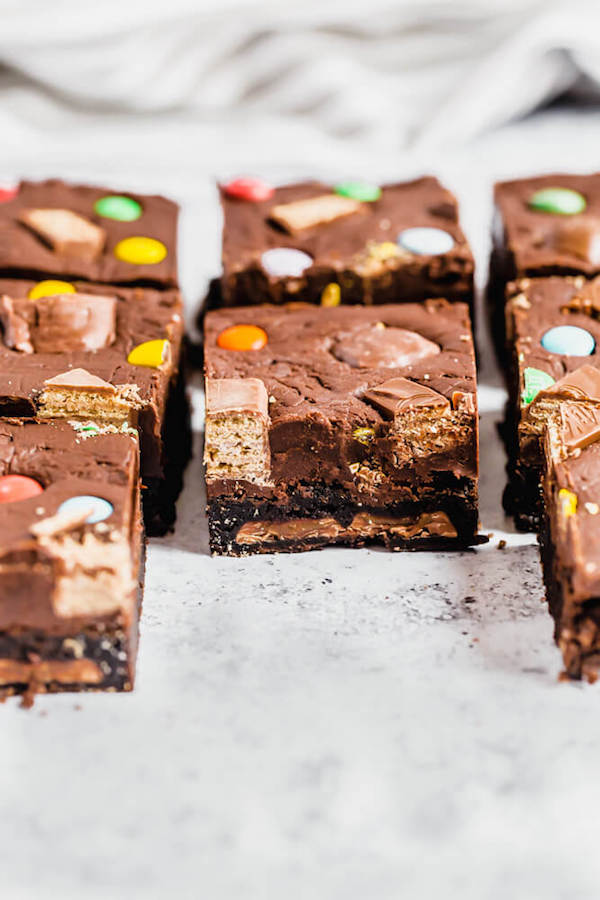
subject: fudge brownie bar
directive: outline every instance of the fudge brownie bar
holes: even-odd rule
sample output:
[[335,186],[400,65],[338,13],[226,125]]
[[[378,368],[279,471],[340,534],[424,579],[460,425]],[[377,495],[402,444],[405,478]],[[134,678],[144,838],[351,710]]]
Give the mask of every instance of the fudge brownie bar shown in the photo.
[[207,409],[205,447],[210,545],[214,553],[237,555],[278,550],[295,551],[337,543],[357,545],[376,540],[394,548],[453,548],[478,543],[478,427],[474,353],[467,305],[439,299],[422,303],[327,309],[302,304],[237,308],[209,312],[205,324],[205,362]]
[[594,378],[593,398],[582,393],[579,400],[562,402],[555,418],[548,424],[545,443],[544,514],[540,538],[541,554],[548,604],[555,623],[555,638],[562,652],[565,668],[564,677],[596,681],[600,663],[600,372],[593,368]]
[[128,690],[133,686],[143,572],[143,529],[141,524],[138,467],[138,442],[135,434],[103,434],[81,437],[68,423],[9,419],[0,422],[0,696],[21,691]]
[[330,307],[340,304],[379,304],[439,297],[472,303],[474,262],[471,251],[459,224],[457,201],[434,177],[424,177],[412,182],[380,186],[349,182],[331,185],[314,181],[274,188],[252,179],[239,179],[220,188],[224,216],[222,306],[306,301]]
[[509,460],[508,465],[509,485],[505,493],[505,505],[508,512],[514,515],[518,526],[526,530],[537,527],[540,510],[540,480],[543,462],[543,437],[547,420],[557,414],[558,405],[571,384],[573,372],[586,364],[585,372],[592,366],[600,366],[600,277],[587,282],[583,277],[555,277],[535,279],[522,279],[508,285],[506,314],[509,360],[508,368],[509,400],[507,411],[506,438]]
[[79,420],[82,426],[108,422],[116,429],[132,426],[139,428],[146,528],[149,534],[162,534],[171,527],[175,517],[175,501],[181,487],[182,471],[189,455],[189,425],[182,370],[183,317],[179,291],[111,286],[84,282],[37,282],[0,279],[0,416],[33,416]]
[[508,282],[525,277],[539,277],[558,274],[594,276],[600,272],[600,173],[588,175],[555,174],[503,182],[495,185],[495,211],[488,297],[495,343],[500,356],[504,356],[504,316],[505,288]]
[[67,277],[114,284],[144,284],[162,287],[177,285],[177,205],[164,197],[129,193],[125,195],[103,188],[66,184],[58,179],[39,182],[23,181],[12,195],[4,191],[0,212],[0,275],[16,277]]

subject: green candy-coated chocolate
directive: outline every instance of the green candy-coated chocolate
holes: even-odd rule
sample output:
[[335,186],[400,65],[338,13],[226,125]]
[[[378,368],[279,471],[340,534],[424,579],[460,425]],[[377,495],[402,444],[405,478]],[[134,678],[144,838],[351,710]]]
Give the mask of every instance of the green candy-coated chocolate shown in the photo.
[[378,200],[381,195],[381,189],[379,186],[362,182],[344,182],[335,186],[334,190],[336,194],[347,197],[354,200],[362,202],[372,202]]
[[523,404],[527,405],[532,402],[539,392],[539,391],[548,387],[555,383],[555,379],[546,372],[531,367],[527,367],[524,372],[524,388],[522,392],[521,397]]
[[142,214],[142,208],[139,202],[127,196],[115,195],[109,195],[99,199],[94,205],[95,212],[102,217],[124,222],[129,222],[134,221],[140,218]]
[[569,189],[556,187],[542,189],[534,193],[529,200],[529,205],[533,210],[549,213],[563,215],[574,215],[580,213],[586,209],[586,201],[583,195],[576,191]]

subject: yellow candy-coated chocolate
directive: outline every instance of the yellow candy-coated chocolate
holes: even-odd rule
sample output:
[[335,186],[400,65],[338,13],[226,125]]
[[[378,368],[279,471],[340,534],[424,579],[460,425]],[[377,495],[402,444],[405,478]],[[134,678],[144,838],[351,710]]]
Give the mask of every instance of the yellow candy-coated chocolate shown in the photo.
[[389,259],[399,256],[399,249],[396,243],[389,241],[379,243],[372,243],[369,247],[369,254],[372,258],[383,262]]
[[165,362],[168,357],[169,342],[164,339],[158,339],[145,342],[135,347],[129,354],[127,358],[128,363],[132,365],[154,368],[158,368]]
[[575,514],[577,510],[578,499],[576,494],[565,488],[561,488],[558,495],[561,506],[561,511],[565,518],[569,518]]
[[365,445],[369,443],[374,439],[375,433],[373,428],[369,427],[357,427],[353,432],[353,436],[356,440]]
[[321,298],[321,306],[326,307],[335,307],[341,304],[341,290],[339,284],[333,282],[328,284],[327,284],[322,293]]
[[35,300],[44,297],[52,296],[61,294],[76,293],[76,288],[70,283],[65,281],[52,279],[39,282],[31,288],[28,294],[29,299]]
[[124,239],[119,242],[114,249],[115,256],[121,261],[137,265],[154,265],[163,261],[167,255],[167,249],[163,243],[153,238],[141,236],[133,236]]

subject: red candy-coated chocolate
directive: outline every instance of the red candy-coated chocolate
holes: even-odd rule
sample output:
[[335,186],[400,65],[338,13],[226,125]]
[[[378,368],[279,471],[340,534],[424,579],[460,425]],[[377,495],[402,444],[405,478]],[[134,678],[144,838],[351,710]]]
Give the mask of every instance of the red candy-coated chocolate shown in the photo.
[[29,477],[16,474],[0,476],[0,503],[8,503],[22,501],[30,498],[42,493],[44,489],[37,481]]
[[18,191],[18,186],[11,187],[5,186],[0,186],[0,203],[7,202],[11,200],[17,195]]
[[274,190],[270,185],[257,178],[247,177],[242,177],[229,182],[224,188],[226,193],[230,196],[239,199],[254,202],[259,202],[268,200],[273,196]]

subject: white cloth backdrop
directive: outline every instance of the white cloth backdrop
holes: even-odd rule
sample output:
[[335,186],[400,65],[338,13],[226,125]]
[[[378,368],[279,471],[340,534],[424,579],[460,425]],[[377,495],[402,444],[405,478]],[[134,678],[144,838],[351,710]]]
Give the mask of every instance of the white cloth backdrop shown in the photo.
[[460,192],[469,238],[484,253],[487,231],[470,225],[486,219],[473,201],[488,202],[490,178],[538,170],[543,166],[598,168],[597,131],[584,123],[564,127],[564,140],[538,151],[540,129],[518,147],[512,142],[493,166],[470,141],[494,125],[524,113],[570,88],[596,92],[600,83],[600,0],[454,0],[442,3],[431,0],[313,0],[268,2],[221,0],[0,0],[0,179],[58,176],[143,191],[167,193],[182,203],[181,274],[190,320],[209,278],[219,273],[220,237],[214,180],[251,171],[275,180],[303,177],[364,177],[385,181],[433,171]]
[[87,110],[156,111],[185,110],[208,119],[231,116],[310,118],[321,130],[338,137],[385,140],[396,148],[424,142],[467,139],[486,127],[527,111],[576,83],[584,72],[588,87],[600,85],[600,3],[577,0],[470,0],[446,2],[427,0],[380,0],[245,2],[226,0],[105,0],[95,3],[84,0],[4,0],[0,36],[0,57],[14,76],[20,76]]

